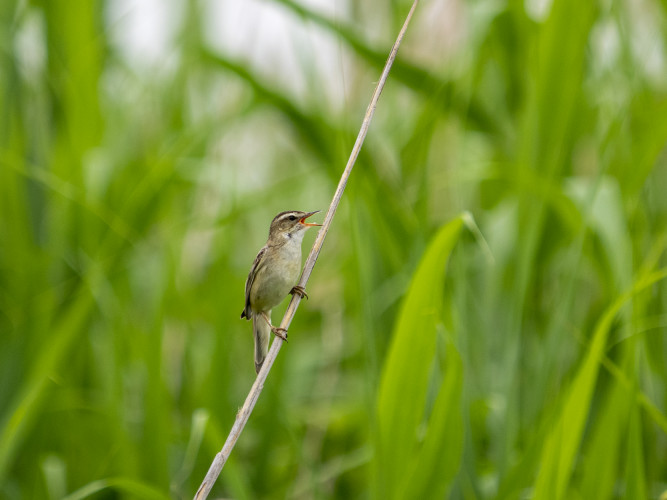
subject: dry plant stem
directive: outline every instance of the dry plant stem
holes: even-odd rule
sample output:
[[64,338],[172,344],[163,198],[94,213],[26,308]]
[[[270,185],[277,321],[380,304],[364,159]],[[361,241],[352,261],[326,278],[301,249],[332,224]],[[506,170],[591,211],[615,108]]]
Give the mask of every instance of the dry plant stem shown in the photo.
[[[304,289],[311,274],[351,173],[365,138],[379,98],[411,18],[419,0],[415,0],[396,39],[368,107],[357,138],[346,166],[325,217],[324,221],[306,261],[298,286]],[[249,393],[243,406],[238,413],[234,424],[222,449],[215,457],[201,485],[194,498],[198,500],[207,498],[212,487],[228,458],[252,411],[263,388],[264,383],[283,343],[282,339],[276,338],[273,342],[261,369]],[[283,317],[280,328],[288,329],[301,300],[300,294],[294,294]]]

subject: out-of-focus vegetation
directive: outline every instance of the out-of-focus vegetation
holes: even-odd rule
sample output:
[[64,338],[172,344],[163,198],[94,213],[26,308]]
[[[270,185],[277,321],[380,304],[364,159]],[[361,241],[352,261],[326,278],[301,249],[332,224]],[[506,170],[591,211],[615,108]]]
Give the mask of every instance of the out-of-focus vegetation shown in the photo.
[[[421,3],[384,93],[361,156],[308,287],[310,301],[303,302],[257,406],[213,493],[236,498],[354,498],[559,499],[656,498],[667,489],[667,154],[667,6],[658,0],[431,1]],[[139,30],[139,39],[163,37],[157,55],[144,59],[125,32],[138,2],[26,1],[0,3],[0,498],[191,498],[221,445],[254,378],[250,324],[240,320],[245,276],[277,211],[325,209],[345,163],[374,84],[409,5],[405,2],[338,2],[324,10],[287,0],[264,2],[170,2],[154,4],[156,32]]]

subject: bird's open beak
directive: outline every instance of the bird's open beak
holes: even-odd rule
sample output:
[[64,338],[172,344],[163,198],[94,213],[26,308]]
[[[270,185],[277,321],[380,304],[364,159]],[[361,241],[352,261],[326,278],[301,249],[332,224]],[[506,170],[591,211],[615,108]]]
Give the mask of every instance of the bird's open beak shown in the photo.
[[306,223],[305,220],[309,217],[319,212],[319,210],[307,213],[306,215],[301,218],[299,222],[305,226],[309,227],[320,226],[321,226],[321,224],[311,223]]

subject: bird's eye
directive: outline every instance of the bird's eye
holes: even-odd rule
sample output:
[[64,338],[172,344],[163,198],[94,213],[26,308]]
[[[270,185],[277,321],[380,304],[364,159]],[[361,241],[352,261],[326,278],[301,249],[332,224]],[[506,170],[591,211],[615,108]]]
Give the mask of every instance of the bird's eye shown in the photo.
[[289,217],[290,222],[291,221],[295,221],[297,218],[293,215]]

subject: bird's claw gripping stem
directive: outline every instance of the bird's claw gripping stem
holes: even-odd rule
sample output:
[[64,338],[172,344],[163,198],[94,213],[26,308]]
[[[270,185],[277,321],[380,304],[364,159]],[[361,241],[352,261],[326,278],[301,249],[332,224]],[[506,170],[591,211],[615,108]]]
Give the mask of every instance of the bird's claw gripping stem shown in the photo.
[[291,289],[290,294],[294,295],[295,294],[299,295],[302,298],[306,297],[304,298],[308,299],[308,295],[305,291],[304,287],[300,286],[301,285],[296,285]]
[[272,333],[284,341],[287,342],[287,330],[283,328],[272,326],[271,325],[271,329]]

